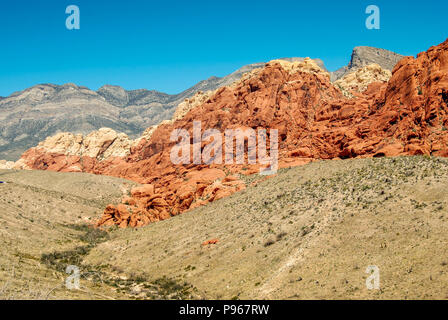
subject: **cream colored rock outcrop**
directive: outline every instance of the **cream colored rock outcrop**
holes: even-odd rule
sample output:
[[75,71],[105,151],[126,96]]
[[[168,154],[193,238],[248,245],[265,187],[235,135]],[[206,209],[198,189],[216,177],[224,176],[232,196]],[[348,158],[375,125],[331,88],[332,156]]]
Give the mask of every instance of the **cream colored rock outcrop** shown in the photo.
[[276,63],[280,64],[284,70],[288,71],[290,75],[299,72],[304,72],[318,74],[323,75],[329,78],[330,74],[317,65],[317,63],[310,58],[306,58],[302,61],[297,61],[291,62],[283,60],[273,60],[269,62],[269,64]]
[[334,85],[339,88],[340,88],[344,95],[348,97],[352,97],[351,91],[360,92],[364,92],[371,83],[376,82],[388,82],[392,75],[392,73],[388,70],[383,69],[377,64],[371,64],[361,68],[357,69],[355,72],[347,74],[342,78],[334,82]]
[[[288,72],[291,75],[298,72],[302,72],[318,74],[330,78],[330,74],[321,68],[315,61],[310,58],[304,58],[303,60],[295,61],[288,61],[280,59],[273,60],[267,63],[266,66],[272,64],[280,64],[282,68]],[[238,80],[229,86],[230,88],[234,88],[240,84],[256,76],[265,68],[261,67],[262,68],[257,68],[251,71],[246,73]]]
[[81,134],[63,133],[59,133],[54,136],[46,138],[43,142],[39,143],[36,148],[40,148],[50,153],[80,156],[85,156],[95,158],[102,160],[111,157],[122,157],[129,154],[132,142],[125,133],[118,133],[109,128],[102,128],[92,132],[85,137]]
[[9,170],[14,168],[15,163],[11,161],[1,160],[0,161],[0,169],[3,170]]
[[190,98],[185,99],[183,102],[178,105],[172,119],[174,121],[182,119],[189,111],[198,106],[206,102],[216,91],[216,90],[212,91],[209,91],[205,92],[199,91],[193,96]]

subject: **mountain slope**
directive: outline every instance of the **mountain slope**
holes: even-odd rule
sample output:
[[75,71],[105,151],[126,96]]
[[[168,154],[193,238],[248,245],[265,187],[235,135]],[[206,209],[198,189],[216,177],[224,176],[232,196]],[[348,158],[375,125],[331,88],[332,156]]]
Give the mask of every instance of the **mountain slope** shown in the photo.
[[112,128],[119,131],[131,134],[140,130],[139,126],[130,122],[119,121],[120,117],[120,108],[111,105],[95,92],[83,87],[79,87],[73,84],[67,84],[62,86],[50,85],[39,85],[14,94],[0,101],[0,154],[9,159],[14,159],[30,145],[57,132],[64,131],[72,131],[84,133],[90,132],[99,126]]
[[352,52],[351,59],[348,65],[341,68],[331,73],[331,80],[335,81],[354,71],[358,69],[366,66],[370,64],[377,64],[384,69],[392,71],[394,67],[404,56],[393,52],[388,50],[377,48],[365,46],[360,46],[354,48]]
[[[0,159],[17,160],[25,150],[35,145],[40,141],[59,132],[66,132],[86,134],[104,127],[110,128],[118,132],[122,132],[133,138],[141,134],[144,130],[165,120],[171,119],[177,106],[187,98],[191,97],[198,91],[212,91],[224,86],[228,86],[241,78],[244,74],[263,67],[266,63],[256,63],[245,66],[222,78],[214,77],[202,81],[190,88],[178,94],[172,95],[152,90],[141,89],[128,91],[118,86],[105,85],[96,92],[84,87],[71,84],[60,85],[46,84],[41,84],[13,94],[8,97],[0,99]],[[304,58],[283,58],[284,61],[302,61]],[[325,69],[323,62],[319,59],[314,59],[321,68]]]
[[[0,232],[0,298],[5,299],[147,299],[186,298],[233,299],[446,299],[448,275],[447,247],[448,209],[448,160],[442,158],[415,156],[409,157],[323,161],[279,171],[278,175],[266,181],[258,175],[243,177],[248,186],[246,190],[179,216],[139,229],[107,229],[103,231],[91,229],[87,226],[100,214],[105,203],[117,199],[132,186],[133,182],[115,178],[75,173],[56,173],[48,171],[0,171],[2,195],[0,201],[2,228]],[[74,263],[81,269],[81,290],[66,290],[65,285],[65,267]],[[380,269],[380,290],[367,290],[365,269],[372,264]],[[214,244],[201,245],[212,238]]]
[[[185,299],[198,298],[189,285],[169,277],[152,281],[141,275],[126,274],[119,270],[104,270],[104,265],[85,265],[83,261],[88,252],[100,243],[109,240],[112,233],[92,228],[91,224],[106,203],[118,199],[136,183],[127,180],[87,174],[65,174],[41,171],[8,171],[0,170],[1,189],[0,204],[0,300],[19,299],[46,300],[59,299],[100,299],[105,300],[142,298],[140,294],[140,288],[144,282],[146,299]],[[80,290],[70,290],[65,286],[69,274],[65,272],[68,265],[74,265],[79,268],[80,282]]]
[[1,223],[0,238],[0,299],[93,299],[126,298],[103,284],[93,286],[83,279],[89,275],[84,274],[81,283],[81,290],[66,290],[65,280],[68,276],[65,272],[66,264],[57,272],[47,266],[42,257],[53,252],[65,252],[65,258],[74,263],[76,247],[86,246],[86,242],[105,236],[107,234],[89,229],[88,225],[106,203],[121,196],[124,190],[136,184],[127,180],[86,174],[67,174],[33,171],[0,171],[0,180],[6,183],[0,184],[0,219]]
[[[134,227],[169,218],[243,189],[236,175],[253,173],[264,167],[261,163],[253,164],[173,165],[170,152],[176,143],[169,138],[175,129],[185,129],[192,137],[193,121],[201,121],[202,130],[213,128],[223,131],[229,128],[277,129],[279,137],[279,168],[295,166],[322,159],[339,159],[408,155],[421,155],[448,156],[448,95],[446,88],[448,81],[448,40],[439,45],[433,47],[415,57],[405,57],[394,67],[393,74],[389,81],[371,83],[364,92],[352,92],[353,97],[347,97],[329,81],[330,76],[310,59],[292,63],[274,60],[247,76],[232,86],[221,88],[204,102],[189,110],[184,117],[158,126],[149,137],[140,139],[126,157],[105,159],[99,159],[87,156],[81,157],[37,147],[27,151],[20,160],[20,165],[34,169],[62,171],[80,171],[117,176],[152,185],[145,197],[135,196],[133,200],[125,199],[119,206],[111,205],[107,207],[99,224],[112,224]],[[222,139],[222,151],[227,147]]]

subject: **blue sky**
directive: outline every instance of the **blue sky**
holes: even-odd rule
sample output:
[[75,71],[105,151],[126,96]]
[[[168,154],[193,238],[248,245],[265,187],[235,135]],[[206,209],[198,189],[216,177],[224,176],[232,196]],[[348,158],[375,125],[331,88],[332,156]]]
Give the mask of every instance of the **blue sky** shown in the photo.
[[[377,46],[407,55],[414,55],[444,41],[448,36],[448,1],[438,0],[416,1],[412,0],[366,1],[361,0],[319,1],[286,0],[282,1],[246,0],[207,1],[95,0],[15,0],[0,2],[0,96],[6,96],[39,83],[50,83],[61,84],[70,82],[96,89],[105,84],[120,85],[127,89],[147,88],[170,93],[177,93],[210,76],[224,76],[246,64],[293,56],[321,58],[329,70],[334,70],[348,63],[352,48],[359,45]],[[381,30],[368,30],[365,26],[365,8],[372,3],[381,9]],[[76,4],[81,12],[81,30],[66,30],[66,6]]]

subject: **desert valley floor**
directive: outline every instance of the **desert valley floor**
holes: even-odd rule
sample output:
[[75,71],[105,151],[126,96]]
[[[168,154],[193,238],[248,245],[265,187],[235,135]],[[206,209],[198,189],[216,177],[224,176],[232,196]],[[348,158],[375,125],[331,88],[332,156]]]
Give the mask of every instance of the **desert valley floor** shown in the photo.
[[[0,224],[0,299],[36,298],[41,299],[158,299],[162,298],[179,299],[265,299],[448,299],[448,234],[448,159],[434,157],[406,157],[321,161],[281,171],[267,180],[258,175],[242,176],[248,186],[246,190],[164,221],[137,228],[120,229],[116,227],[96,229],[89,226],[99,219],[106,204],[116,201],[137,184],[128,180],[82,173],[58,173],[47,171],[0,170]],[[65,285],[67,264],[79,266],[81,273],[81,290],[68,290]],[[366,267],[376,265],[380,271],[381,290],[367,290],[366,285]],[[217,243],[204,246],[203,242],[210,239],[220,239]]]

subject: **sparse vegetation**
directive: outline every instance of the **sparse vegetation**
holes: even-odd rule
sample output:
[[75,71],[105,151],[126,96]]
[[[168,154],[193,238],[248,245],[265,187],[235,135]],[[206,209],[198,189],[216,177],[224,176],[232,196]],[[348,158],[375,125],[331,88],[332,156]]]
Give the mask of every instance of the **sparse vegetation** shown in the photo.
[[273,239],[270,239],[268,240],[264,243],[264,247],[268,247],[276,243],[275,242]]
[[[1,178],[14,183],[6,185],[0,205],[4,210],[4,232],[11,235],[1,240],[3,249],[0,259],[0,290],[12,274],[11,265],[18,280],[8,285],[8,296],[20,294],[18,290],[25,283],[33,284],[47,281],[48,287],[39,295],[26,292],[29,297],[57,297],[148,299],[231,298],[285,298],[298,296],[302,298],[445,298],[445,285],[447,281],[445,256],[448,252],[443,245],[448,221],[448,160],[424,156],[317,162],[301,167],[280,170],[277,176],[264,181],[259,175],[246,177],[247,181],[258,182],[242,192],[159,223],[137,229],[111,229],[107,231],[89,228],[85,221],[93,221],[101,212],[96,203],[91,207],[86,205],[89,194],[66,193],[63,200],[51,190],[47,191],[40,184],[26,182],[24,171],[17,179],[7,175]],[[61,287],[51,292],[52,287],[64,285],[66,264],[80,265],[83,288],[89,292],[70,292]],[[383,286],[381,291],[365,291],[365,267],[373,264],[380,267]],[[219,246],[201,246],[204,240],[219,237]],[[106,194],[94,196],[107,201]],[[58,211],[62,201],[65,212]],[[47,172],[38,174],[53,175]]]

